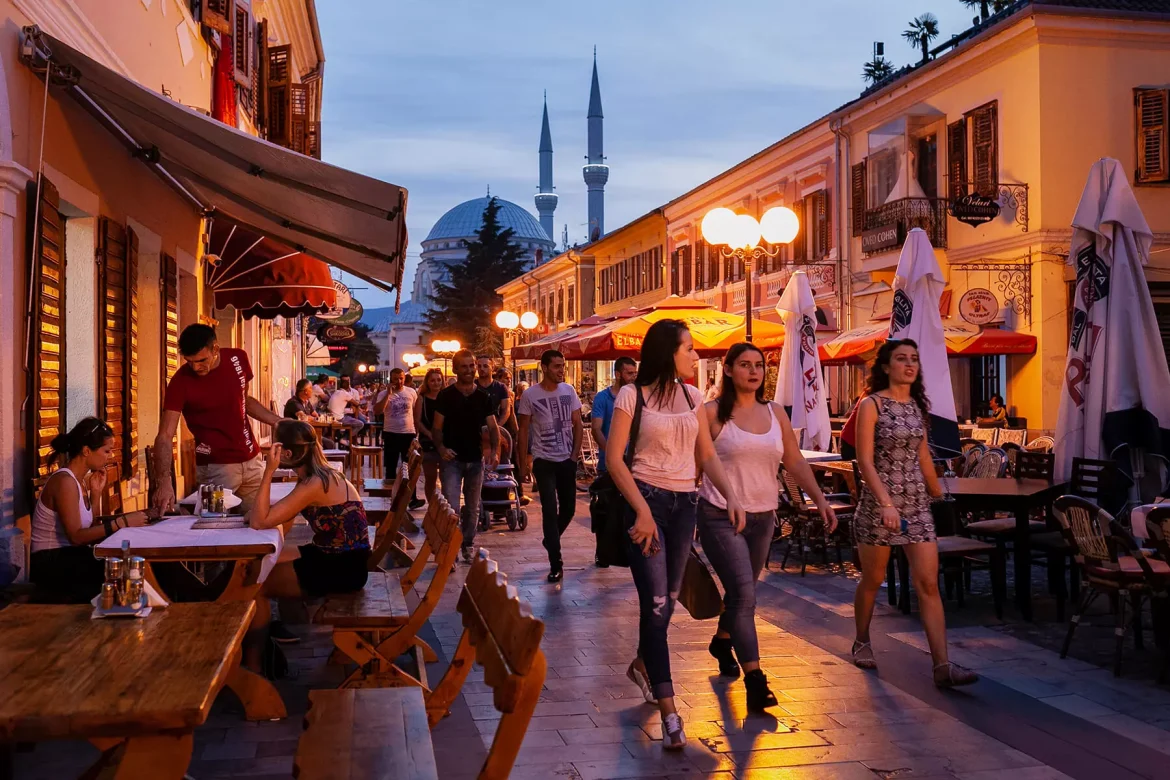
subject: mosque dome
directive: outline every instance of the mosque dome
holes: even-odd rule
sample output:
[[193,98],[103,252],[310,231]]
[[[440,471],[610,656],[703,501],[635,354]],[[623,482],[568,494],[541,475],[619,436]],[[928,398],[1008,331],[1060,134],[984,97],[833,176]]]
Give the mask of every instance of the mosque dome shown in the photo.
[[[489,201],[486,196],[461,203],[448,211],[436,222],[422,243],[426,244],[434,241],[454,239],[473,239],[483,223],[483,214]],[[551,247],[553,242],[537,219],[527,210],[507,200],[496,198],[499,207],[498,218],[502,229],[511,228],[517,241],[530,241],[543,242]]]

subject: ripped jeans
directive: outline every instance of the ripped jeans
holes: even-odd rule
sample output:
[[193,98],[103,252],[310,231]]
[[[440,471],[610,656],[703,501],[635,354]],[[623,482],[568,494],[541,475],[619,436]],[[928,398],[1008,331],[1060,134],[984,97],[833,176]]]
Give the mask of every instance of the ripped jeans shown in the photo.
[[[638,655],[643,659],[654,696],[658,699],[674,697],[670,666],[670,652],[667,640],[667,633],[694,538],[698,497],[697,492],[672,492],[637,481],[637,485],[658,527],[660,550],[648,557],[631,540],[628,556],[632,576],[638,593],[640,609]],[[636,517],[631,507],[627,510],[626,527],[631,528]]]

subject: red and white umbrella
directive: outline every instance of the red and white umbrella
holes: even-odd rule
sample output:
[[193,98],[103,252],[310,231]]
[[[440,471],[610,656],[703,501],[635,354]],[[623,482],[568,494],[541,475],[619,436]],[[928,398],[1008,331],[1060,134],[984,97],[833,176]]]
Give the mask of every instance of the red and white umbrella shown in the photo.
[[793,427],[804,429],[802,448],[828,452],[831,441],[831,428],[822,372],[816,340],[816,303],[805,271],[796,271],[792,275],[776,307],[784,323],[785,337],[778,370],[775,401],[789,409]]

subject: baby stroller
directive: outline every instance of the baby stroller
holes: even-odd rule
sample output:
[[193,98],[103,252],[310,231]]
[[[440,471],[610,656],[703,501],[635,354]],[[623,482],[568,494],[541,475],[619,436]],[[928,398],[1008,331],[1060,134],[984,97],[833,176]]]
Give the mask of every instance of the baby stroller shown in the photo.
[[521,506],[519,489],[514,474],[514,467],[507,463],[501,463],[492,471],[485,471],[481,500],[481,508],[478,528],[482,531],[490,530],[493,522],[506,522],[510,531],[524,530],[528,524],[528,514]]

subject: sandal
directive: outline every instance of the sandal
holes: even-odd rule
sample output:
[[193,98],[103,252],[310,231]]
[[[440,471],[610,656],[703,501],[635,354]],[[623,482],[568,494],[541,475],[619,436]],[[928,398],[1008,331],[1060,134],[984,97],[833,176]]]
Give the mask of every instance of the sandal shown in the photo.
[[[949,662],[933,666],[933,674],[936,687],[944,689],[973,684],[979,679],[977,674],[952,662]],[[939,669],[946,669],[946,676],[940,676]]]
[[863,642],[855,640],[852,647],[851,653],[854,665],[861,669],[876,670],[877,666],[870,641]]

